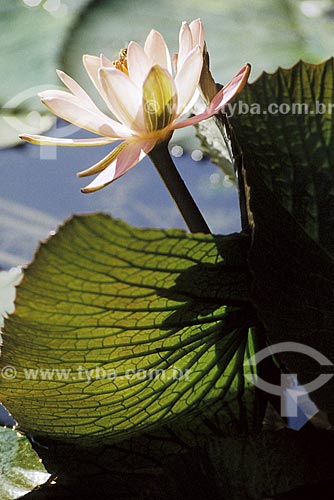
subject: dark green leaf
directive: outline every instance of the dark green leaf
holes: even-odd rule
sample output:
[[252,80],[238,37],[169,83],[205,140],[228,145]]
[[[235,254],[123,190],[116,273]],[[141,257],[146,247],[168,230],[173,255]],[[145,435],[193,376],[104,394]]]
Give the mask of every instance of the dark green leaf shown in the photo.
[[[251,106],[256,102],[259,112],[237,113],[230,119],[242,151],[246,176],[250,221],[254,228],[253,244],[249,260],[254,276],[254,296],[261,317],[266,325],[272,343],[289,340],[304,343],[317,349],[333,362],[334,290],[334,133],[332,113],[333,99],[334,63],[332,58],[321,65],[313,65],[300,62],[290,70],[280,69],[274,74],[265,74],[253,84],[246,87],[239,97],[239,104]],[[317,362],[306,356],[290,354],[283,357],[291,371],[299,371],[302,383],[313,380],[322,369]],[[333,403],[333,380],[311,395],[323,409],[332,409]],[[280,112],[270,112],[272,104],[275,110],[281,105]]]
[[[322,483],[334,479],[331,457],[332,435],[325,431],[305,429],[299,433],[285,429],[278,432],[263,432],[252,436],[225,437],[223,432],[214,429],[215,424],[212,419],[199,440],[197,426],[193,428],[192,438],[188,439],[175,427],[162,429],[158,432],[112,446],[83,448],[72,444],[46,440],[34,444],[36,451],[40,453],[48,469],[54,473],[55,481],[28,495],[26,500],[77,499],[84,500],[92,498],[109,499],[111,490],[117,500],[192,500],[197,498],[215,500],[257,500],[285,494],[302,486],[301,496],[286,496],[291,500],[316,498],[316,493],[321,491]],[[201,429],[203,433],[205,427],[203,419]],[[310,491],[315,496],[308,496]]]

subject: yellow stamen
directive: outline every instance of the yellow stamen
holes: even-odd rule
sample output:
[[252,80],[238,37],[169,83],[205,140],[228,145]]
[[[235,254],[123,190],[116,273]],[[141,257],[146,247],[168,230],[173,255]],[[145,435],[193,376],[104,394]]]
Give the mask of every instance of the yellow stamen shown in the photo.
[[116,69],[117,69],[128,75],[127,54],[127,50],[128,49],[124,48],[119,52],[119,59],[112,62],[112,63]]

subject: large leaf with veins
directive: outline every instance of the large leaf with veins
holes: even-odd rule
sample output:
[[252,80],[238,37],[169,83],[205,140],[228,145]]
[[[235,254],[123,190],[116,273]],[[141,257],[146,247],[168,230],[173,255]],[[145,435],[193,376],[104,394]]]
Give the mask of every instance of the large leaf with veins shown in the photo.
[[34,263],[29,267],[18,290],[15,314],[5,322],[2,365],[15,367],[16,378],[2,380],[0,397],[24,430],[63,439],[79,439],[87,444],[113,441],[157,426],[211,405],[243,395],[243,359],[248,340],[248,327],[254,323],[253,311],[248,302],[248,272],[244,262],[249,240],[241,235],[222,237],[190,235],[178,230],[167,231],[135,229],[105,215],[74,217],[41,248]]

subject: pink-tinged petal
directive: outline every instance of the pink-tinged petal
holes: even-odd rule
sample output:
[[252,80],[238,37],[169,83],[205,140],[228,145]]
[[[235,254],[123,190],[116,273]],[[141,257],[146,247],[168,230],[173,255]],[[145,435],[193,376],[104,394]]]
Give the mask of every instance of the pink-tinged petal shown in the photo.
[[181,116],[192,99],[196,92],[200,77],[203,63],[202,52],[200,46],[196,46],[188,55],[183,64],[180,70],[175,77],[175,83],[178,95],[178,103],[177,114]]
[[193,44],[193,46],[198,45],[196,44],[200,45],[202,51],[204,47],[205,35],[204,29],[200,19],[195,19],[197,20],[192,21],[189,26],[192,34]]
[[186,119],[179,122],[173,124],[171,128],[173,130],[184,128],[188,126],[194,125],[211,117],[212,115],[211,113],[207,111],[208,107],[204,112]]
[[226,104],[238,93],[240,92],[245,85],[248,79],[250,73],[251,67],[248,63],[234,76],[230,82],[223,87],[212,100],[208,107],[213,115],[216,113]]
[[127,75],[116,69],[106,68],[101,68],[99,71],[99,76],[102,87],[108,100],[109,108],[116,117],[131,130],[141,131],[145,130],[142,103],[142,93],[135,84],[131,81]]
[[112,163],[117,157],[124,148],[127,147],[127,143],[121,143],[121,144],[117,146],[106,156],[101,160],[94,165],[85,170],[82,171],[77,174],[78,177],[83,177],[92,175],[98,173],[102,171]]
[[192,35],[190,28],[187,22],[183,22],[179,34],[179,47],[177,67],[178,72],[182,68],[183,64],[189,53],[194,47]]
[[215,114],[234,97],[237,93],[241,91],[248,79],[251,68],[249,64],[248,64],[243,67],[227,85],[221,89],[211,102],[204,112],[197,115],[174,124],[170,129],[174,130],[186,127],[192,125],[194,125],[209,118]]
[[151,66],[158,64],[159,65],[166,69],[171,73],[172,70],[171,65],[171,60],[168,48],[164,39],[162,35],[157,31],[151,30],[147,38],[144,46],[144,50],[148,57],[150,61]]
[[[95,113],[100,114],[100,111],[92,100],[82,87],[69,76],[61,71],[57,70],[57,73],[62,82],[66,85],[69,90],[83,102],[84,102],[86,107],[88,107],[94,111]],[[129,135],[128,131],[124,129],[122,125],[115,121],[110,118],[108,118],[110,124],[113,128],[118,137],[128,137]],[[100,58],[96,58],[95,56],[85,56],[91,60],[91,62],[97,66],[97,60],[100,60],[100,62],[107,66],[108,65],[113,68],[112,62],[101,54]],[[57,95],[51,91],[47,91],[39,94],[42,99],[46,97],[57,97]],[[107,103],[107,99],[102,88],[99,89],[99,92]],[[54,91],[57,93],[58,91]]]
[[89,96],[79,84],[73,79],[68,75],[62,71],[58,70],[56,70],[56,72],[58,76],[64,85],[75,95],[83,100],[88,105],[92,105],[95,109],[95,105]]
[[109,136],[109,137],[122,139],[131,135],[130,131],[125,127],[107,116],[96,108],[95,110],[89,107],[81,100],[75,96],[66,92],[58,91],[47,91],[41,93],[42,102],[55,114],[61,118],[79,127],[87,130],[98,135]]
[[89,185],[82,189],[82,192],[87,193],[93,192],[103,188],[124,174],[138,163],[152,150],[156,143],[156,141],[150,140],[145,141],[140,141],[131,143],[126,146],[103,172],[96,177]]
[[23,140],[32,144],[47,146],[54,146],[77,147],[89,147],[100,146],[109,144],[113,142],[118,139],[113,139],[106,137],[97,138],[79,139],[70,139],[62,138],[64,139],[57,138],[38,135],[30,135],[24,134],[19,136]]
[[141,89],[144,81],[146,78],[151,68],[151,64],[149,59],[144,50],[140,45],[135,42],[130,42],[127,53],[127,59],[129,75],[130,79],[136,84],[139,89]]

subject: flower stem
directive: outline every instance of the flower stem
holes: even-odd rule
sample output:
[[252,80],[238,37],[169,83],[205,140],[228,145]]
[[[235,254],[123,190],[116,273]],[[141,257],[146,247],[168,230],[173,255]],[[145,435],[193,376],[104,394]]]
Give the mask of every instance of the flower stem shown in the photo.
[[159,173],[167,188],[174,200],[185,222],[192,233],[199,233],[210,234],[211,232],[207,224],[184,182],[177,170],[168,150],[168,142],[164,142],[155,146],[155,147],[149,154],[149,156]]

